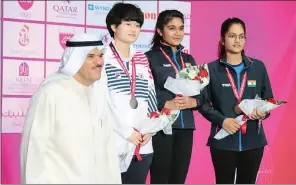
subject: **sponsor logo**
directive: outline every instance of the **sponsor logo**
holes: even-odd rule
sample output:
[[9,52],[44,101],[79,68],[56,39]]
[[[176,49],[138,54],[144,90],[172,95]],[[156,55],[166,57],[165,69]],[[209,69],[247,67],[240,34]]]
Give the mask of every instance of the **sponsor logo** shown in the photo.
[[[38,38],[42,37],[43,34],[38,35],[34,35],[34,37],[31,36],[35,33],[36,33],[36,29],[38,29],[37,24],[34,28],[34,26],[28,23],[20,25],[22,26],[19,31],[15,30],[6,30],[9,32],[15,32],[12,34],[16,36],[15,37],[14,39],[12,35],[9,41],[8,39],[10,38],[6,38],[8,43],[10,43],[9,49],[9,56],[23,57],[27,57],[42,58],[43,56],[42,52],[43,50],[40,46],[43,40],[39,40],[37,41]],[[17,28],[19,23],[15,24],[14,25],[17,30]],[[12,43],[9,42],[12,41],[11,40],[16,40]],[[38,46],[38,41],[40,43]]]
[[12,110],[7,110],[6,112],[2,112],[2,117],[6,117],[11,119],[18,118],[25,118],[26,114],[25,110],[20,110],[22,111],[15,112]]
[[226,84],[222,84],[222,87],[231,87],[230,83]]
[[29,10],[32,6],[34,2],[34,0],[18,0],[19,5],[20,5],[23,10]]
[[163,64],[163,67],[172,67],[171,64]]
[[19,67],[19,76],[29,76],[29,67],[27,63],[25,62],[21,63],[21,65]]
[[141,52],[145,52],[149,50],[150,50],[151,46],[150,44],[133,44],[133,47],[137,50]]
[[75,18],[77,17],[79,12],[78,11],[78,7],[76,6],[71,5],[71,1],[62,1],[62,2],[58,4],[54,4],[52,7],[52,8],[56,13],[57,11],[57,13],[56,17],[63,18],[77,19]]
[[[31,95],[36,92],[41,80],[43,79],[43,74],[40,78],[40,75],[35,77],[35,76],[31,74],[30,68],[28,63],[25,61],[23,61],[16,69],[17,71],[11,74],[16,74],[16,76],[15,77],[11,79],[7,79],[4,84],[5,90],[5,92],[3,93],[10,94],[29,95]],[[40,72],[43,73],[43,72],[44,71]]]
[[88,4],[88,10],[93,11],[100,13],[106,13],[106,14],[111,10],[112,6],[112,5],[96,4]]
[[31,84],[32,80],[32,79],[29,74],[29,67],[27,63],[25,62],[24,62],[20,64],[19,67],[18,74],[19,74],[17,78],[16,77],[16,82],[21,84],[22,85]]
[[21,46],[25,46],[29,44],[29,34],[28,36],[29,32],[29,26],[25,24],[19,33],[19,42],[18,42]]
[[144,13],[144,18],[150,20],[156,20],[157,18],[157,14],[154,12],[144,12],[143,15]]
[[149,45],[145,44],[133,44],[133,47],[137,49],[150,49],[151,45],[147,44]]
[[27,107],[26,105],[26,109],[23,104],[24,103],[12,101],[14,102],[8,101],[10,102],[5,102],[8,103],[18,105],[20,105],[14,108],[7,108],[6,110],[2,110],[2,133],[20,133],[22,132],[23,124],[24,123],[27,112]]
[[59,41],[60,45],[64,50],[66,47],[66,42],[72,38],[75,34],[75,30],[71,31],[73,32],[59,31]]

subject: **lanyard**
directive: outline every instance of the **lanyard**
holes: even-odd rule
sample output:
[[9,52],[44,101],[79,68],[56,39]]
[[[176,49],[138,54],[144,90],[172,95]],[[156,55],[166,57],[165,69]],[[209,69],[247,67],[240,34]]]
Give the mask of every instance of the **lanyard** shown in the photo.
[[[170,63],[174,69],[177,74],[179,70],[178,70],[176,66],[171,59],[160,46],[160,50],[162,53]],[[185,68],[185,64],[182,56],[180,52],[181,63],[182,67],[183,70]]]
[[243,78],[241,82],[241,86],[240,91],[238,94],[238,90],[235,83],[233,78],[228,68],[226,67],[225,67],[227,74],[227,76],[230,82],[234,95],[237,100],[237,104],[239,104],[241,101],[243,94],[244,91],[246,86],[247,75],[247,71],[244,72]]
[[131,89],[131,96],[134,97],[135,97],[136,80],[136,68],[135,63],[133,59],[131,60],[132,64],[132,74],[131,79],[129,73],[122,60],[115,48],[112,42],[111,41],[110,45],[109,45],[118,62],[123,70],[129,78],[130,79]]

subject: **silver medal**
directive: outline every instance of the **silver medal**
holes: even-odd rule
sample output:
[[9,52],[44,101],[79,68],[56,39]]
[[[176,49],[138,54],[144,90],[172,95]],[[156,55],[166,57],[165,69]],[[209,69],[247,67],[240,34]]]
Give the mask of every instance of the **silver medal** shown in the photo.
[[133,96],[130,100],[130,105],[132,109],[136,109],[138,106],[138,102],[136,98],[134,97]]

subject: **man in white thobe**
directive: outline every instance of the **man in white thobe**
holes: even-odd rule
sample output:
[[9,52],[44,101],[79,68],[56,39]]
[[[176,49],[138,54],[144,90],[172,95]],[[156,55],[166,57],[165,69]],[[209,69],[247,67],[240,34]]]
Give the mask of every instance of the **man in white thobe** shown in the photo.
[[23,131],[21,145],[21,171],[23,184],[75,184],[120,184],[121,182],[119,165],[111,123],[112,121],[107,108],[107,99],[104,93],[105,83],[99,83],[103,66],[104,65],[103,56],[104,47],[100,39],[93,35],[87,34],[75,35],[68,43],[61,60],[61,66],[57,72],[44,80],[37,91],[32,98],[28,109]]

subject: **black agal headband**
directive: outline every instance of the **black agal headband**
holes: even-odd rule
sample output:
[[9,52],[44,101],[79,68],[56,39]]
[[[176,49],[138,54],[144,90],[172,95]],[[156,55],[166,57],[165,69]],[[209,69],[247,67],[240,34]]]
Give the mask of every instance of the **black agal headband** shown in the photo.
[[66,44],[67,47],[79,47],[94,46],[99,46],[103,45],[103,42],[101,41],[67,41]]

